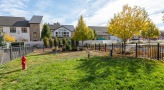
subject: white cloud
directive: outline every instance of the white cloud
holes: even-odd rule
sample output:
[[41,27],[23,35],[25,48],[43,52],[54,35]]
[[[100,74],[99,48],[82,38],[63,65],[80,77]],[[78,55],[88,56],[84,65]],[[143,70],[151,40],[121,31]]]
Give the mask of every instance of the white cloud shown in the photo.
[[[109,1],[103,6],[97,6],[97,7],[101,8],[96,11],[95,12],[91,17],[87,17],[85,18],[86,20],[87,25],[107,25],[109,19],[110,21],[110,18],[113,18],[114,13],[120,12],[122,9],[123,5],[128,4],[131,6],[132,6],[136,5],[146,9],[146,12],[147,10],[149,14],[151,19],[156,23],[154,24],[157,24],[162,23],[161,16],[162,18],[162,13],[161,15],[160,11],[164,10],[164,1],[162,0],[112,0],[114,1]],[[161,29],[160,26],[159,28]],[[157,14],[154,14],[155,13]]]
[[15,16],[28,17],[31,13],[28,11],[24,9],[27,7],[28,7],[25,3],[29,2],[27,1],[29,0],[20,0],[14,1],[16,0],[4,0],[0,2],[1,14],[6,15]]
[[[162,13],[159,12],[164,11],[164,0],[73,0],[79,3],[73,7],[71,6],[66,6],[66,3],[60,4],[59,4],[54,0],[38,0],[34,2],[37,2],[33,4],[34,8],[32,10],[31,7],[27,5],[32,3],[30,3],[30,0],[0,0],[0,9],[1,7],[0,15],[20,16],[25,17],[28,19],[30,19],[32,15],[42,15],[43,17],[43,21],[47,23],[51,23],[58,22],[65,24],[72,24],[76,26],[77,24],[78,19],[80,15],[83,15],[87,25],[98,25],[103,26],[107,25],[108,21],[114,16],[114,13],[120,12],[122,9],[123,5],[128,4],[131,6],[137,5],[138,6],[145,8],[148,13],[149,13],[150,17],[157,25],[160,24],[159,28],[162,29],[164,26],[163,27],[161,23],[163,23],[161,19],[162,19]],[[68,12],[62,11],[61,10],[62,13],[59,12],[61,11],[55,11],[57,6],[54,6],[57,5],[58,5],[59,8],[63,10],[65,10]],[[53,3],[55,2],[55,5]]]
[[57,18],[47,14],[42,15],[44,16],[43,19],[44,23],[48,23],[52,24],[56,22],[63,23],[65,22],[65,19],[61,17],[62,18]]

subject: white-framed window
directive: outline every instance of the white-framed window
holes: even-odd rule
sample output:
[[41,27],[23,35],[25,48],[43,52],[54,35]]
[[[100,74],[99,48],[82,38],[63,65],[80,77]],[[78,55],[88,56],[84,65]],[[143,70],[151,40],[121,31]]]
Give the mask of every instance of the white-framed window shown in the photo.
[[0,32],[3,32],[3,27],[0,27]]
[[23,33],[27,33],[27,28],[23,27],[21,29],[22,34]]
[[16,27],[10,27],[10,33],[16,33]]

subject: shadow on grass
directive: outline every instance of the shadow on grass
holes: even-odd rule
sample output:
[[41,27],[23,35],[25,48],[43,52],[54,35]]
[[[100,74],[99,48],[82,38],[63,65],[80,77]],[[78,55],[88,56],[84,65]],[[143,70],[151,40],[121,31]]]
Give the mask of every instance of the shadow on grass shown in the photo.
[[[125,78],[138,78],[143,75],[149,75],[149,74],[154,72],[155,71],[156,63],[153,61],[148,60],[144,59],[130,58],[119,58],[101,57],[93,57],[88,60],[81,59],[81,63],[82,62],[79,67],[76,68],[80,70],[88,74],[82,78],[81,78],[77,84],[83,87],[88,86],[89,86],[90,83],[94,83],[95,84],[101,82],[105,81],[109,82],[113,80],[115,81],[120,80],[124,81]],[[78,83],[83,83],[84,86],[83,86]]]
[[17,69],[15,70],[2,73],[0,73],[0,75],[10,74],[13,73],[21,71],[23,69]]

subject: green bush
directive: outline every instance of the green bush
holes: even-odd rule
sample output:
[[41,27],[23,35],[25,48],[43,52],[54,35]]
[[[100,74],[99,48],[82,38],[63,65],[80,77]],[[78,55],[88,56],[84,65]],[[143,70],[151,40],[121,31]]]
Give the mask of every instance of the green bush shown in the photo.
[[50,48],[51,47],[53,46],[52,38],[50,38],[49,41]]
[[64,46],[66,46],[67,42],[66,38],[64,37],[62,40]]
[[79,41],[76,40],[76,46],[80,45],[79,44]]
[[64,52],[66,49],[67,41],[65,37],[62,39],[63,47],[62,48]]
[[69,40],[67,40],[67,43],[71,45],[71,41]]
[[47,49],[48,46],[48,38],[46,37],[43,38],[44,45]]
[[57,47],[58,45],[58,38],[56,36],[54,39],[54,46]]
[[66,45],[66,50],[72,51],[70,50],[72,50],[72,46],[69,44]]
[[62,47],[62,40],[59,39],[58,42],[59,40],[59,47]]
[[71,45],[74,46],[75,46],[74,40],[72,38],[71,40]]

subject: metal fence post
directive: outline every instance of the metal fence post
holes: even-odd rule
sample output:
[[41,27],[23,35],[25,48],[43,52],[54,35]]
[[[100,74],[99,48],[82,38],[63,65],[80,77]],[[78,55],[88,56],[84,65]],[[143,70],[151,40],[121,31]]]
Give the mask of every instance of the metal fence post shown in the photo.
[[26,46],[24,48],[25,52],[25,56],[27,54],[26,50]]
[[113,49],[113,42],[112,44],[112,51]]
[[88,44],[86,42],[86,47],[88,50]]
[[160,49],[159,51],[160,44],[158,42],[157,47],[157,59],[158,61],[160,57],[159,56]]
[[137,42],[136,44],[136,59],[137,57],[138,54],[137,53],[138,53],[137,50],[138,52],[137,47]]
[[44,43],[43,45],[43,53],[44,51]]
[[105,53],[106,51],[106,42],[105,44]]
[[21,57],[21,46],[19,46],[19,57]]
[[123,50],[124,46],[123,47],[124,44],[122,42],[122,47],[121,47],[122,49],[122,56],[124,52],[125,53]]
[[95,51],[96,49],[96,42],[95,44]]
[[10,62],[12,59],[12,46],[10,46]]

